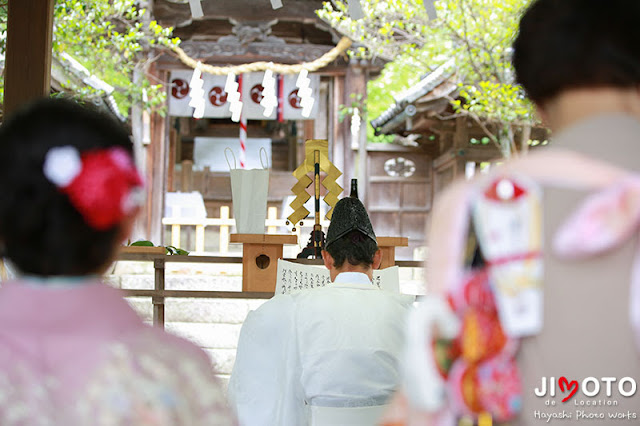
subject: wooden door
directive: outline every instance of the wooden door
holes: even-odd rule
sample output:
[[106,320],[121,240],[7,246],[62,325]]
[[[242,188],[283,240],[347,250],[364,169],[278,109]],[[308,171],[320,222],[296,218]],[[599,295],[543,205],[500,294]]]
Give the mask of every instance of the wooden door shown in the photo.
[[396,259],[413,260],[414,249],[425,245],[425,229],[432,202],[432,159],[420,149],[381,144],[368,146],[367,207],[377,236],[391,236],[408,237],[410,247],[398,248],[396,252]]

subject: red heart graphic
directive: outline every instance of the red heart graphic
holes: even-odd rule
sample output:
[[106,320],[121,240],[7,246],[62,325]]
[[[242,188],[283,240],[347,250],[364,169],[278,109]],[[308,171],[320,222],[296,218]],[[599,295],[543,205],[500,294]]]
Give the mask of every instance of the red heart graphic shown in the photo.
[[569,395],[562,400],[562,402],[566,402],[567,401],[572,397],[574,396],[578,389],[578,383],[576,380],[572,380],[570,383],[567,378],[563,376],[559,379],[558,383],[562,392],[565,392],[565,387],[566,385],[566,390],[569,391],[571,387],[572,389]]

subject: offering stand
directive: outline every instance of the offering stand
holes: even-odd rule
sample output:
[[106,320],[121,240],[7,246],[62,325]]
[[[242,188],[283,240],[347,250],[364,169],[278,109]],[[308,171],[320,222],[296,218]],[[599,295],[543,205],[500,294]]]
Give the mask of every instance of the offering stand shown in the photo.
[[404,247],[408,246],[408,237],[377,237],[378,245],[382,253],[382,261],[379,269],[384,269],[396,265],[395,258],[395,247]]
[[256,234],[230,234],[230,243],[243,243],[243,269],[242,292],[274,292],[277,275],[277,259],[283,259],[283,248],[284,244],[297,244],[297,235]]

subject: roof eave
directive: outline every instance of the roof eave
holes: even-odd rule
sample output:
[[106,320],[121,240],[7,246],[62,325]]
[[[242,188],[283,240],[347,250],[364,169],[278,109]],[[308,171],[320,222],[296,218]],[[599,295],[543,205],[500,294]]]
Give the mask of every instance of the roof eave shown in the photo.
[[431,73],[425,77],[417,84],[400,95],[394,104],[381,114],[370,122],[376,134],[385,134],[396,125],[411,115],[411,109],[407,110],[408,107],[443,83],[454,75],[456,70],[454,60],[450,59]]

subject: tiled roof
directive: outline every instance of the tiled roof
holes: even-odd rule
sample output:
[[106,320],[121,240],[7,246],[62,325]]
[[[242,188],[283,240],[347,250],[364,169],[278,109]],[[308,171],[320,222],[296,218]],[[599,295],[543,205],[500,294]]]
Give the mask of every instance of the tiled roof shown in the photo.
[[378,130],[405,112],[411,112],[411,108],[407,111],[407,107],[411,105],[419,99],[426,95],[451,77],[455,72],[455,62],[451,59],[426,76],[415,85],[399,95],[394,104],[391,106],[379,116],[370,122],[372,126],[378,134]]

